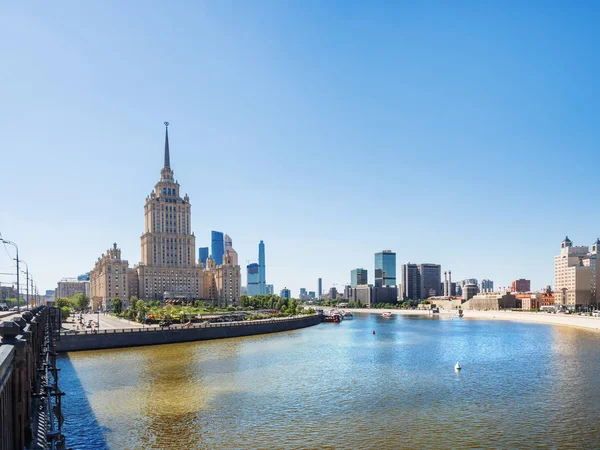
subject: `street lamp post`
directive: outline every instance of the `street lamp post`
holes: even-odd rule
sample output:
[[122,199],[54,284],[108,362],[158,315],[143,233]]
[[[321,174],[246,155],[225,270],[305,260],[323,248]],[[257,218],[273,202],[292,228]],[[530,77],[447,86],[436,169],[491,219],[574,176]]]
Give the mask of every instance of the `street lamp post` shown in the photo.
[[28,264],[26,261],[22,260],[20,260],[26,264],[26,272],[24,272],[26,275],[26,293],[25,304],[25,308],[28,309],[29,295],[29,275]]
[[11,241],[10,241],[0,238],[0,239],[3,243],[12,245],[14,246],[16,250],[17,276],[17,305],[19,308],[20,299],[19,278],[19,265],[18,248],[17,244]]

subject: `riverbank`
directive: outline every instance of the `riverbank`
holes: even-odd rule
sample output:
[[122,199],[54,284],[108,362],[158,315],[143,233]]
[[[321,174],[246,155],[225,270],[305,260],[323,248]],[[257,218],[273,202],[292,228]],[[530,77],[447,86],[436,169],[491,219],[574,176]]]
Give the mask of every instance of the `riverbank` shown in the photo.
[[[492,320],[521,321],[521,322],[540,323],[581,328],[600,331],[600,318],[596,317],[561,314],[553,314],[542,312],[499,311],[463,310],[463,319]],[[355,314],[365,313],[368,314],[381,314],[384,312],[389,312],[400,315],[431,315],[431,311],[425,310],[369,309],[344,309],[344,311],[349,311]],[[457,310],[445,311],[440,309],[440,316],[457,316]]]
[[154,327],[101,330],[97,332],[61,333],[60,339],[56,343],[56,351],[61,352],[67,352],[87,350],[96,350],[116,348],[154,345],[217,339],[265,334],[298,329],[315,325],[321,322],[321,317],[317,315],[301,316],[226,323],[196,324],[189,327],[179,325],[166,329],[162,329]]
[[553,314],[541,312],[497,311],[487,311],[465,310],[463,318],[468,319],[493,320],[501,320],[516,321],[547,324],[574,327],[600,331],[600,318],[596,317],[561,314]]

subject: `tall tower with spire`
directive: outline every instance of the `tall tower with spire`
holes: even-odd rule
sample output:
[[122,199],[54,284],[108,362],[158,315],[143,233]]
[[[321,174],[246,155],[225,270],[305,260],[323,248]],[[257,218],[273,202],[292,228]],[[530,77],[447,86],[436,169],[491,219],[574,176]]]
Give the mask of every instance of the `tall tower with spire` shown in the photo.
[[138,269],[139,291],[143,299],[161,299],[165,297],[200,298],[202,294],[202,267],[195,265],[195,237],[191,230],[191,206],[188,195],[181,197],[180,186],[174,177],[170,162],[170,154],[168,130],[169,123],[165,122],[164,164],[161,170],[161,177],[146,200],[144,209],[145,217],[145,228],[141,238],[141,263]]

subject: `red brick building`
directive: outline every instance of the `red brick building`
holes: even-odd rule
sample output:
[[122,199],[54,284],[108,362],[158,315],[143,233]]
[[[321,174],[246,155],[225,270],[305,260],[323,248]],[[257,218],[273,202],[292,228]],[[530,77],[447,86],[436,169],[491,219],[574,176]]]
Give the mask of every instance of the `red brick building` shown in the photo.
[[530,280],[523,279],[519,279],[514,281],[513,281],[511,285],[511,292],[515,293],[522,292],[530,292]]

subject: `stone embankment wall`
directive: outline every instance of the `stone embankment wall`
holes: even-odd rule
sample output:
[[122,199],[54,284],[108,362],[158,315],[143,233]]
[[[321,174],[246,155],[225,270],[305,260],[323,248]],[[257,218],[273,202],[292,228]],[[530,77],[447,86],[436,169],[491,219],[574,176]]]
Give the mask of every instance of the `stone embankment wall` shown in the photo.
[[74,334],[66,333],[61,335],[56,344],[57,351],[63,352],[117,348],[185,342],[246,336],[293,330],[310,326],[320,323],[322,318],[318,315],[282,318],[257,321],[248,321],[233,323],[218,323],[202,325],[195,325],[191,328],[186,328],[179,326],[168,329],[150,328],[121,329],[101,330],[97,333],[85,332]]

